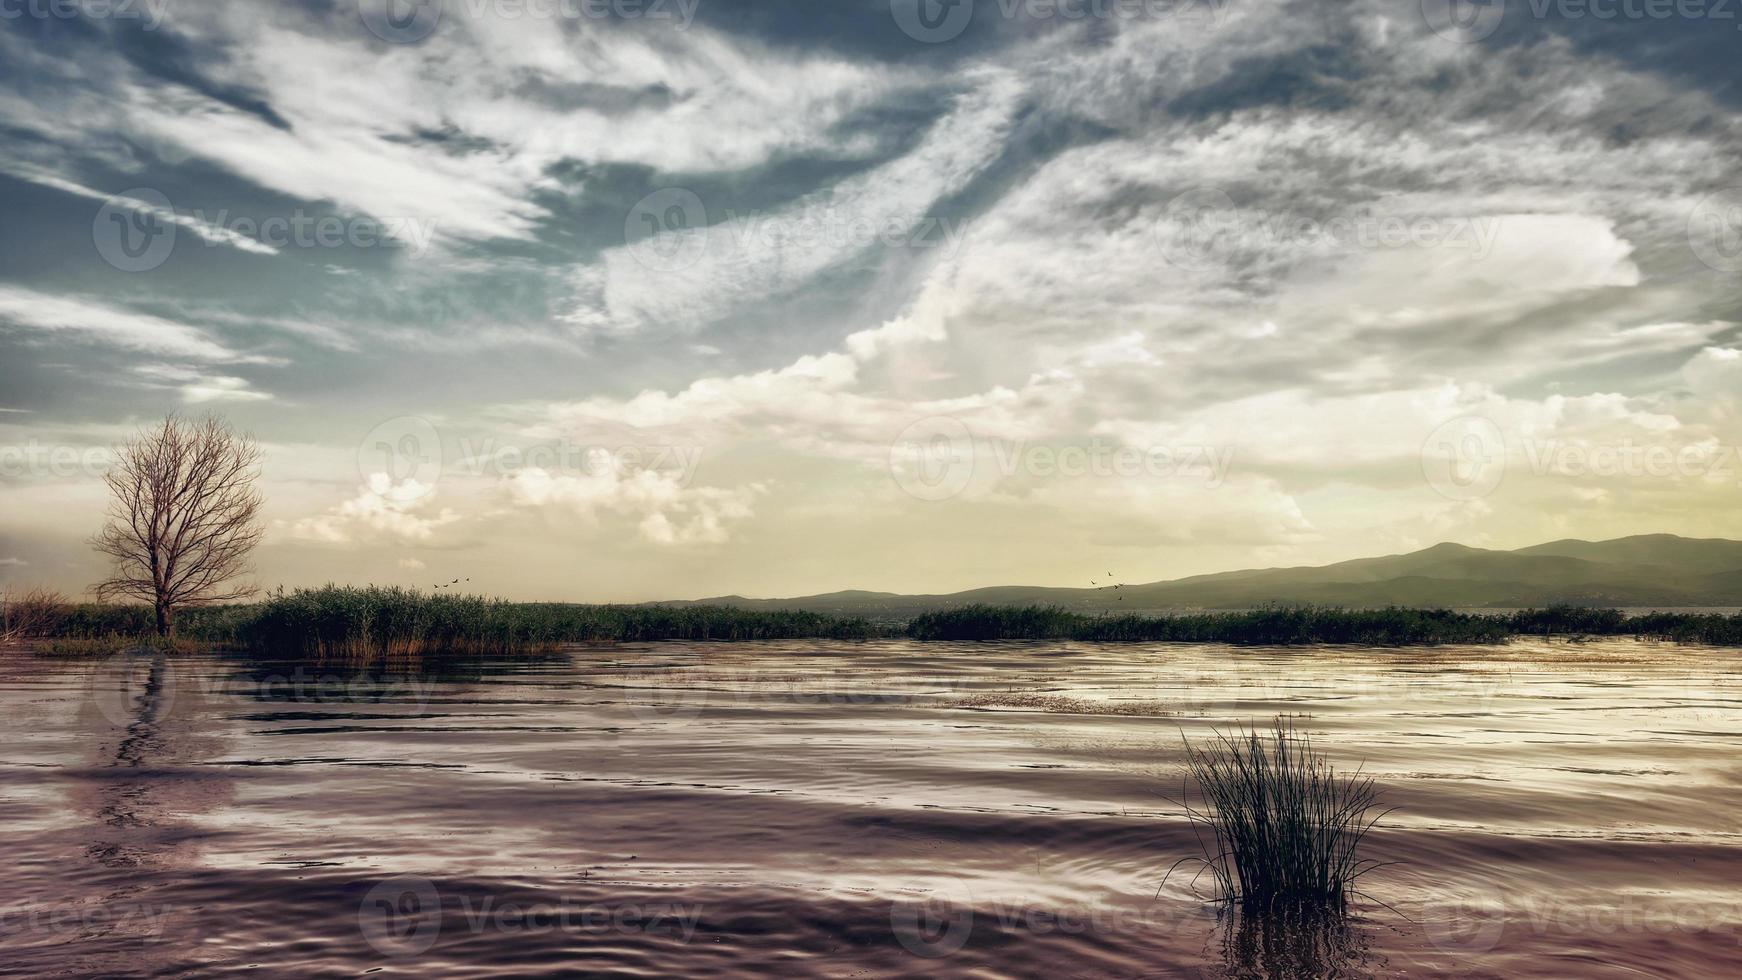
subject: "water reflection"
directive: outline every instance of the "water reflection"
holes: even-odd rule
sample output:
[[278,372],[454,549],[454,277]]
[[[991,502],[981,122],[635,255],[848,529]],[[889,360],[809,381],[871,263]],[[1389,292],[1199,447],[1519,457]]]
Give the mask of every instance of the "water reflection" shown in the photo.
[[[513,660],[276,662],[232,654],[138,655],[107,665],[0,658],[0,808],[9,856],[0,871],[0,974],[218,976],[265,965],[274,976],[523,974],[558,969],[581,975],[844,976],[1326,977],[1380,975],[1558,978],[1603,962],[1616,975],[1738,976],[1742,957],[1733,932],[1742,898],[1735,741],[1742,714],[1734,656],[1629,642],[1430,651],[1243,651],[1190,646],[888,643],[651,644]],[[1200,843],[1155,790],[1182,770],[1182,738],[1287,711],[1338,760],[1364,761],[1400,810],[1373,841],[1375,858],[1407,864],[1363,882],[1374,900],[1340,922],[1222,916],[1177,889],[1156,898],[1162,872]],[[449,913],[427,953],[382,951],[360,924],[372,888],[410,874],[429,883]],[[900,942],[893,914],[946,880],[972,887],[972,933],[960,949],[932,959]],[[575,908],[609,913],[609,937],[599,933],[500,909]],[[673,905],[696,911],[693,936],[636,924]],[[1504,897],[1504,907],[1470,910],[1466,895]]]
[[1231,909],[1225,916],[1220,938],[1223,977],[1245,980],[1317,980],[1321,978],[1370,977],[1384,962],[1370,951],[1370,936],[1349,915],[1301,911],[1277,911],[1252,914]]

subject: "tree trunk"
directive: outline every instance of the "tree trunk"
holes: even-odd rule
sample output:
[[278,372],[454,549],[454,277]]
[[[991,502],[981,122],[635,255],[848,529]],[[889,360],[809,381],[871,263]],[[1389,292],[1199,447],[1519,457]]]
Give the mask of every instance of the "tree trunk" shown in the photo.
[[160,599],[155,605],[157,634],[161,637],[171,637],[173,627],[170,608]]

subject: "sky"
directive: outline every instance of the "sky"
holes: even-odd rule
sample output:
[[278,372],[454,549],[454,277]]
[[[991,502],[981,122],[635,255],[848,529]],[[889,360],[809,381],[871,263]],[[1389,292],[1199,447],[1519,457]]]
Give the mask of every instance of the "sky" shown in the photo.
[[87,541],[103,522],[110,447],[169,413],[218,413],[261,444],[267,532],[254,564],[261,587],[376,582],[575,601],[809,594],[847,588],[929,593],[1000,584],[1080,585],[1106,574],[1132,583],[1242,567],[1322,563],[1454,542],[1493,548],[1643,533],[1742,538],[1742,4],[1648,0],[953,0],[279,0],[0,0],[0,581],[81,592],[104,574]]

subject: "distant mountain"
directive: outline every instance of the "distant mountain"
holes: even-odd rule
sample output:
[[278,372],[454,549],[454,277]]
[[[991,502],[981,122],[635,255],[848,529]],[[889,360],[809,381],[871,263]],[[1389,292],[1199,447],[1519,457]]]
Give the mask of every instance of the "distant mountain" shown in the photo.
[[1645,535],[1599,542],[1564,540],[1511,551],[1487,550],[1446,543],[1412,553],[1348,561],[1331,565],[1245,570],[1101,589],[1004,586],[940,595],[905,595],[855,590],[784,599],[753,599],[731,596],[666,605],[719,604],[758,609],[793,609],[899,619],[926,610],[980,603],[1053,605],[1084,611],[1248,608],[1269,603],[1379,607],[1393,605],[1436,607],[1520,607],[1564,603],[1592,606],[1742,606],[1742,541]]

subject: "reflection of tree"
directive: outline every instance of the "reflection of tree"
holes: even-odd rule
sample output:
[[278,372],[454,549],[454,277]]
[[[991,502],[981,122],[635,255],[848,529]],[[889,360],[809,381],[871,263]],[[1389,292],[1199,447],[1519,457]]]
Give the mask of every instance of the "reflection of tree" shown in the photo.
[[206,664],[170,659],[161,651],[133,651],[111,659],[92,680],[90,693],[98,709],[85,715],[100,727],[92,733],[97,747],[76,809],[91,816],[91,831],[84,852],[95,864],[125,876],[99,875],[97,881],[106,887],[105,902],[137,900],[153,883],[142,875],[151,869],[187,863],[195,836],[185,831],[185,820],[223,806],[233,793],[229,780],[184,768],[214,755],[220,743],[219,732],[203,731],[218,717],[204,711],[189,675]]
[[[127,663],[121,680],[129,716],[122,738],[116,745],[107,768],[142,768],[162,754],[160,720],[164,707],[167,664],[165,656],[159,652],[146,664]],[[110,779],[99,794],[100,805],[94,814],[101,823],[117,827],[141,826],[145,822],[141,815],[151,802],[151,784],[149,780]],[[132,681],[137,677],[141,681],[137,695],[132,693]],[[103,856],[97,859],[110,863]]]

